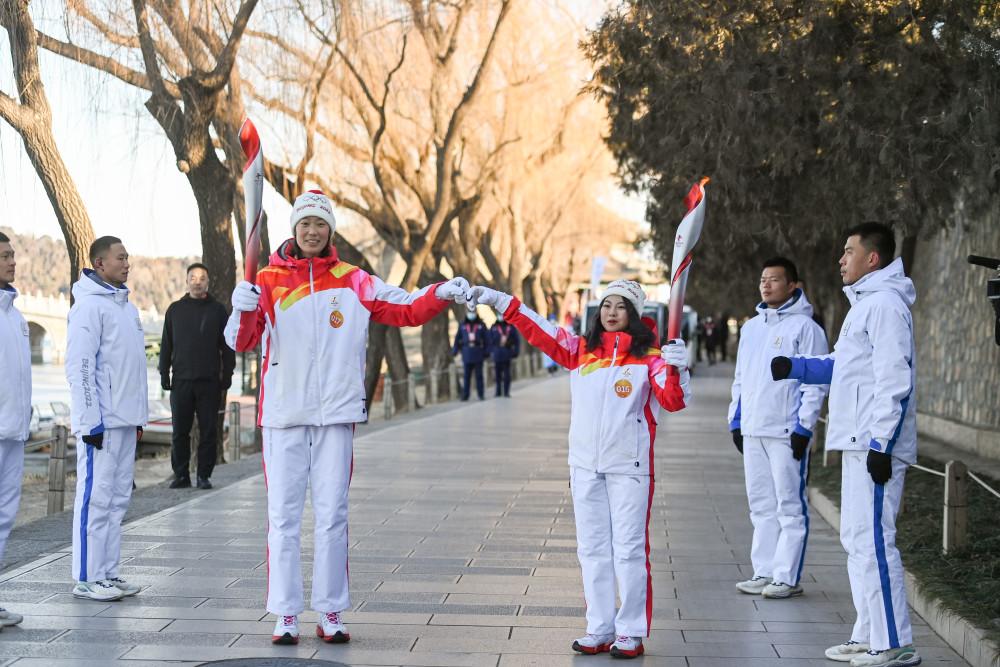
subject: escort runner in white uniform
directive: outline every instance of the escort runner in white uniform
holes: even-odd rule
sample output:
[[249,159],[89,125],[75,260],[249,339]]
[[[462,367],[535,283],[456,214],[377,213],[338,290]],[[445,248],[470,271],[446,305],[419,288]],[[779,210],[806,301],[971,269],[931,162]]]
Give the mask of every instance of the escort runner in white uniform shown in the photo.
[[75,302],[69,312],[65,372],[71,391],[71,428],[77,439],[77,488],[74,506],[72,574],[77,583],[73,591],[75,597],[105,601],[136,593],[140,588],[118,576],[121,544],[121,523],[130,502],[134,477],[134,462],[138,427],[146,425],[148,417],[147,373],[144,334],[138,310],[128,301],[129,290],[124,283],[129,271],[128,255],[119,239],[103,236],[95,241],[90,254],[95,270],[84,269],[72,289]]
[[754,527],[751,549],[753,577],[736,585],[741,592],[782,599],[802,594],[800,580],[809,531],[806,481],[808,469],[808,446],[828,388],[824,385],[807,385],[791,379],[776,384],[771,377],[770,362],[775,356],[824,355],[828,350],[825,333],[812,318],[813,309],[798,283],[797,270],[792,262],[784,258],[774,258],[765,262],[760,287],[763,300],[756,308],[758,314],[742,327],[729,412],[730,427],[737,447],[744,456],[744,469],[751,520]]
[[864,223],[850,231],[841,265],[845,293],[851,304],[832,354],[816,358],[775,359],[772,369],[775,378],[792,377],[807,383],[830,383],[828,449],[843,451],[841,504],[841,541],[848,554],[848,570],[857,617],[850,641],[826,650],[827,658],[851,663],[853,667],[887,666],[904,667],[919,664],[921,659],[914,647],[900,554],[895,544],[897,518],[906,469],[916,461],[915,349],[910,309],[916,298],[912,281],[905,276],[901,258],[887,263],[896,251],[892,230],[878,223]]
[[[16,261],[9,237],[0,231],[0,377],[2,381],[0,385],[0,562],[17,513],[21,496],[25,441],[29,438],[31,411],[31,356],[28,324],[14,304],[19,292],[10,284],[14,281]],[[0,626],[14,625],[21,622],[22,616],[0,608]]]

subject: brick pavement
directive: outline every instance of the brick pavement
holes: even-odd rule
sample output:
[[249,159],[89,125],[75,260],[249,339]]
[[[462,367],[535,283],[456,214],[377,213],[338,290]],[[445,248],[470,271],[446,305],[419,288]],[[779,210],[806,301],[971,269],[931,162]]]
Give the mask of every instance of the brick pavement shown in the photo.
[[[579,656],[570,651],[571,641],[586,632],[566,459],[569,401],[568,377],[562,375],[516,384],[513,397],[430,408],[386,425],[359,428],[351,493],[350,528],[352,609],[343,615],[353,638],[348,645],[326,645],[313,635],[314,613],[300,616],[301,643],[290,648],[270,645],[274,618],[263,611],[266,579],[266,504],[263,475],[257,474],[134,521],[124,526],[122,575],[146,588],[137,596],[115,603],[80,601],[70,595],[68,544],[0,573],[0,603],[26,616],[23,624],[0,632],[0,662],[19,665],[192,664],[238,658],[310,658],[352,665],[547,666],[609,663],[609,655]],[[848,638],[854,615],[847,584],[845,555],[833,530],[814,514],[803,581],[806,595],[788,600],[766,600],[737,593],[732,584],[752,574],[748,559],[750,531],[740,460],[729,440],[725,415],[731,365],[699,366],[690,409],[660,418],[655,499],[650,526],[654,588],[654,628],[639,663],[667,667],[725,665],[828,666],[822,650]],[[926,665],[967,665],[915,616],[917,643]],[[303,545],[307,597],[311,570],[311,508],[307,507]]]

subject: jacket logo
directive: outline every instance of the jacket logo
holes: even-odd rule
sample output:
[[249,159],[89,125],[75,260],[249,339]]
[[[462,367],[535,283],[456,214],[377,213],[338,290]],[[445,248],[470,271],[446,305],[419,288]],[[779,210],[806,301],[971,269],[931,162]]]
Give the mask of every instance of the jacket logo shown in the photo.
[[848,332],[851,322],[847,321],[845,321],[843,328],[840,335],[842,336],[846,336]]
[[135,321],[137,328],[140,332],[143,331],[143,330],[140,318],[136,318]]
[[330,324],[333,328],[339,328],[344,322],[344,317],[339,310],[336,310],[331,313],[329,320]]
[[773,348],[780,348],[782,345],[783,337],[781,336],[777,336],[779,337],[776,337],[772,345]]
[[330,306],[332,310],[339,310],[339,296],[335,295],[331,295],[330,302]]
[[614,388],[616,395],[621,398],[627,398],[631,393],[633,384],[626,379],[622,379],[615,383]]
[[29,327],[27,323],[22,321],[21,326],[22,334],[25,336],[29,336]]

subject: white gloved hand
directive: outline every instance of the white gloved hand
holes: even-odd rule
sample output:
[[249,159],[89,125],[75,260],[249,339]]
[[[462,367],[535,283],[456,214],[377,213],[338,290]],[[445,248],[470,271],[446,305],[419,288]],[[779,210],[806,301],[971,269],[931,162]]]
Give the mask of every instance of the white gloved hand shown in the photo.
[[683,339],[678,338],[671,340],[661,348],[661,356],[667,364],[674,366],[679,370],[687,368],[689,364],[689,354]]
[[468,299],[470,288],[468,281],[463,277],[456,277],[448,281],[439,285],[435,291],[435,295],[438,299],[445,300],[450,300],[460,304],[465,304]]
[[245,312],[255,311],[258,307],[260,296],[260,289],[248,281],[241,281],[235,288],[232,295],[232,303],[234,310]]
[[512,296],[496,290],[483,286],[474,286],[471,289],[467,306],[470,311],[474,311],[477,305],[485,305],[490,306],[500,313],[505,313],[512,301]]

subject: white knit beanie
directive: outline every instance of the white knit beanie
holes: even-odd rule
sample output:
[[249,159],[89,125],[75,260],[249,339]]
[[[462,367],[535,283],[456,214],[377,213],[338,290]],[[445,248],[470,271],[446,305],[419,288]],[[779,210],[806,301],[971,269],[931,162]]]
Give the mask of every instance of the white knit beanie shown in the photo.
[[603,302],[605,298],[611,295],[620,295],[625,299],[632,303],[641,318],[643,311],[647,296],[637,282],[625,279],[619,279],[609,284],[602,293],[599,300],[599,304]]
[[332,206],[328,198],[319,190],[310,190],[298,196],[293,205],[293,209],[290,216],[291,230],[294,239],[295,233],[295,227],[298,221],[305,217],[314,216],[325,220],[331,228],[331,242],[336,223],[332,210]]

